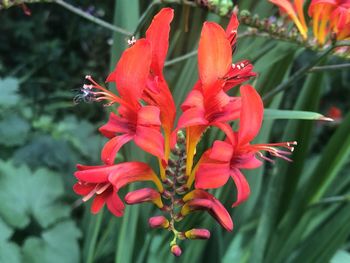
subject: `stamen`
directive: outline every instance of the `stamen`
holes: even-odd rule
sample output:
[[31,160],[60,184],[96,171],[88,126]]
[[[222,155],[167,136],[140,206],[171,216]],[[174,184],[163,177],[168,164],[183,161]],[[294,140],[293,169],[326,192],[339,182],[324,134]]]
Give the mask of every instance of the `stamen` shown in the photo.
[[[263,159],[270,161],[272,161],[271,159],[265,156],[261,153],[261,151],[265,151],[270,153],[271,155],[291,162],[292,160],[286,156],[291,155],[295,148],[290,145],[297,145],[297,141],[293,141],[291,142],[274,143],[268,144],[260,144],[252,145],[252,147],[256,150],[256,154]],[[288,150],[289,151],[282,150],[275,147],[280,147]]]
[[[94,96],[94,101],[102,101],[104,100],[109,101],[103,106],[109,106],[118,103],[131,109],[133,109],[133,107],[128,103],[107,89],[98,84],[91,76],[92,75],[87,75],[86,74],[85,79],[89,80],[92,84],[85,84],[84,83],[83,88],[86,93],[87,91]],[[93,91],[94,89],[98,91]]]
[[100,194],[104,192],[111,184],[109,183],[105,184],[100,185],[102,186],[98,185],[96,187],[96,194]]
[[133,46],[136,42],[136,40],[135,36],[132,36],[132,38],[127,40],[127,41],[129,47]]
[[89,194],[85,195],[82,199],[83,202],[85,202],[92,198],[95,194],[96,192],[96,188],[92,190]]

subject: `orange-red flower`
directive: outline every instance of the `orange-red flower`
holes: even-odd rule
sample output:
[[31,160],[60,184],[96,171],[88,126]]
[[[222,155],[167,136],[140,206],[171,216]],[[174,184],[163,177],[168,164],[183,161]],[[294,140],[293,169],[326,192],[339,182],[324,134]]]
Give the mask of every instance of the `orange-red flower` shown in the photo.
[[77,167],[78,171],[74,174],[78,181],[74,186],[73,189],[76,193],[83,196],[83,201],[86,201],[95,196],[91,208],[91,213],[98,213],[102,207],[106,204],[110,212],[117,216],[122,216],[125,207],[118,195],[119,188],[120,189],[128,184],[139,181],[152,181],[161,193],[163,190],[163,186],[154,172],[147,164],[140,162],[126,162],[121,164],[112,165],[86,166],[78,164]]
[[[251,72],[252,68],[248,61],[240,62],[238,64],[232,64],[232,51],[231,47],[235,45],[238,22],[234,13],[227,27],[226,33],[218,24],[211,22],[206,22],[203,26],[199,43],[198,52],[198,60],[199,80],[194,87],[181,107],[183,111],[178,123],[177,129],[186,128],[187,148],[187,157],[186,174],[190,176],[196,147],[204,131],[210,126],[216,126],[222,129],[229,137],[231,128],[226,122],[239,118],[240,102],[240,97],[231,97],[226,94],[226,91],[235,86],[240,84],[256,74]],[[189,180],[188,187],[193,180]]]
[[307,25],[305,21],[305,18],[303,10],[304,0],[294,0],[293,4],[288,0],[268,0],[272,3],[276,5],[291,18],[297,27],[300,33],[304,39],[307,39],[307,35],[308,29]]
[[313,32],[315,37],[320,45],[322,45],[326,42],[327,38],[330,33],[335,33],[337,40],[342,40],[350,37],[350,1],[346,0],[312,0],[308,10],[309,14],[312,18],[313,28]]
[[239,169],[253,169],[260,166],[261,162],[257,157],[264,159],[271,160],[267,157],[263,156],[262,151],[267,151],[272,155],[283,159],[290,160],[287,156],[291,152],[278,149],[277,147],[282,147],[292,151],[293,149],[292,145],[297,144],[294,142],[290,142],[270,144],[251,144],[251,142],[256,136],[259,133],[263,117],[263,104],[259,95],[252,86],[247,85],[241,87],[242,105],[241,110],[239,127],[238,131],[233,134],[233,140],[219,141],[215,141],[212,148],[205,153],[199,162],[198,166],[195,170],[195,187],[204,189],[217,188],[223,186],[231,176],[234,181],[237,189],[237,199],[233,206],[236,206],[248,198],[250,191],[249,185],[244,176]]
[[110,103],[120,103],[118,110],[119,116],[111,112],[109,122],[100,128],[101,133],[111,139],[107,142],[102,151],[101,157],[104,163],[113,165],[116,154],[124,144],[133,139],[139,147],[163,160],[164,158],[164,140],[160,130],[160,109],[154,106],[142,106],[140,102],[149,74],[151,62],[151,46],[147,40],[141,39],[123,53],[114,71],[108,76],[107,81],[111,81],[115,82],[120,98],[102,87],[95,82],[88,75],[88,79],[93,83],[92,88],[96,89],[101,91],[93,93],[101,100],[105,99],[110,101]]
[[[168,159],[170,151],[170,136],[173,128],[176,112],[175,104],[173,98],[163,74],[163,69],[169,45],[169,40],[170,24],[173,18],[173,10],[170,8],[163,8],[153,19],[151,24],[146,32],[146,38],[149,42],[151,46],[151,64],[147,82],[142,97],[144,101],[151,105],[157,106],[160,110],[160,115],[161,125],[164,131],[165,145],[165,159]],[[162,174],[163,178],[164,174]]]
[[[171,252],[178,257],[182,252],[180,247],[176,244],[177,239],[206,239],[210,237],[209,230],[196,228],[182,231],[177,230],[174,223],[181,220],[191,212],[202,210],[208,211],[227,231],[233,230],[233,223],[229,213],[215,197],[204,189],[216,188],[224,185],[231,176],[237,187],[237,199],[234,205],[238,205],[248,197],[250,192],[249,185],[240,170],[258,168],[261,164],[261,159],[272,160],[262,154],[264,150],[275,156],[289,160],[287,155],[291,153],[277,148],[281,147],[292,151],[294,142],[270,144],[251,144],[260,130],[263,116],[263,102],[253,87],[247,85],[240,88],[240,96],[229,96],[226,92],[256,75],[249,61],[243,60],[232,64],[232,54],[236,47],[237,28],[239,24],[234,13],[225,31],[218,24],[211,22],[204,23],[201,34],[198,51],[198,63],[199,79],[181,106],[183,112],[178,121],[178,125],[174,128],[175,112],[175,104],[163,74],[163,69],[168,47],[170,24],[173,18],[173,10],[165,7],[153,19],[144,39],[130,41],[131,46],[122,55],[113,72],[108,76],[107,81],[116,83],[118,95],[101,86],[89,76],[90,85],[84,85],[82,92],[97,101],[107,101],[107,105],[117,104],[116,113],[112,112],[107,123],[98,130],[109,139],[101,151],[101,158],[105,165],[95,166],[78,165],[75,175],[78,181],[74,186],[75,192],[83,197],[84,202],[94,197],[91,208],[92,213],[96,213],[106,204],[108,209],[116,216],[121,216],[124,211],[124,204],[118,195],[119,189],[133,182],[152,181],[157,188],[144,187],[127,193],[124,199],[127,204],[151,202],[168,215],[152,217],[149,221],[151,227],[164,228],[173,232],[174,238],[171,244]],[[158,158],[160,163],[160,179],[145,162],[127,162],[114,164],[115,157],[120,148],[129,141],[133,141],[142,149]],[[214,126],[225,132],[226,141],[215,141],[212,147],[205,152],[193,169],[194,157],[197,145],[203,133],[209,126]],[[170,133],[177,136],[175,145],[170,156]],[[234,133],[230,122],[239,120],[239,128]],[[182,133],[178,130],[186,130],[186,137]],[[195,179],[195,189],[191,188]],[[169,201],[163,203],[163,197]],[[297,5],[303,1],[295,1]]]
[[208,211],[215,220],[223,227],[228,231],[232,231],[233,227],[233,223],[231,218],[229,214],[223,205],[212,195],[203,190],[199,189],[195,189],[183,197],[183,200],[185,203],[180,212],[181,216],[185,216],[191,212],[200,210],[204,210]]

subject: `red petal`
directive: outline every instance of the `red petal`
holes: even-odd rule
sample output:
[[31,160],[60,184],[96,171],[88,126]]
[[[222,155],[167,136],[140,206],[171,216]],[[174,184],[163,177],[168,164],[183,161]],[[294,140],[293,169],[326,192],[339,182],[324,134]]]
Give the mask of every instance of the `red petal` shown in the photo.
[[233,151],[233,146],[227,142],[216,140],[213,145],[212,149],[211,149],[209,157],[214,160],[224,162],[230,162],[232,157]]
[[96,184],[91,184],[79,182],[78,182],[73,185],[73,190],[76,194],[84,196],[88,194],[95,188]]
[[128,193],[125,197],[125,202],[130,205],[132,204],[136,204],[146,202],[152,202],[158,206],[160,208],[164,207],[163,206],[163,202],[162,204],[160,193],[157,191],[151,188],[143,188]]
[[229,214],[223,205],[212,195],[203,190],[199,189],[195,189],[183,197],[183,201],[186,202],[181,212],[189,208],[196,209],[201,209],[208,210],[211,215],[228,231],[232,231],[233,227],[233,223],[231,218]]
[[93,214],[97,214],[101,209],[104,205],[106,201],[106,196],[103,192],[102,194],[98,195],[95,196],[91,205],[91,211]]
[[144,39],[140,39],[131,47],[124,51],[116,67],[115,71],[111,73],[107,80],[108,81],[115,81],[116,83],[117,89],[122,99],[131,104],[137,105],[140,98],[145,87],[147,78],[149,74],[151,59],[151,47],[149,42]]
[[230,42],[232,46],[235,45],[236,41],[237,31],[239,24],[239,20],[238,22],[237,15],[234,13],[232,13],[230,20],[226,28],[226,35]]
[[209,86],[215,84],[218,79],[222,79],[226,74],[230,67],[232,62],[231,47],[229,41],[226,37],[226,33],[218,24],[211,22],[205,22],[201,32],[201,36],[199,41],[198,54],[198,58],[199,74],[204,90]]
[[101,152],[101,159],[105,164],[112,165],[114,162],[116,155],[121,147],[125,144],[131,140],[132,140],[133,136],[129,134],[123,134],[125,135],[116,136],[105,144]]
[[130,120],[118,116],[112,112],[111,112],[107,123],[99,128],[99,130],[104,136],[108,138],[112,138],[116,136],[117,133],[129,133],[130,131]]
[[108,182],[108,177],[111,172],[116,169],[116,165],[105,165],[101,166],[83,166],[85,170],[80,170],[75,172],[74,175],[78,180],[89,183],[103,183]]
[[125,206],[120,198],[117,193],[111,193],[106,200],[107,207],[110,212],[117,217],[121,217],[124,213]]
[[246,85],[240,88],[241,95],[242,99],[242,106],[238,134],[238,140],[240,145],[246,144],[253,140],[259,132],[262,123],[264,107],[263,108],[263,103],[260,96],[252,86]]
[[174,15],[173,9],[169,8],[163,8],[153,19],[151,24],[146,32],[146,39],[150,42],[152,50],[152,59],[151,68],[155,75],[162,75],[162,72],[168,49],[169,42],[170,23],[172,20]]
[[236,141],[235,138],[235,136],[230,125],[226,123],[217,122],[215,123],[211,123],[212,126],[216,126],[217,127],[223,131],[227,137],[227,138],[232,145],[234,145]]
[[221,225],[223,227],[228,231],[232,231],[233,229],[233,223],[230,215],[226,209],[221,203],[220,201],[215,198],[214,200],[214,204],[210,213]]
[[159,128],[152,128],[139,125],[138,124],[136,131],[136,135],[135,133],[134,140],[135,144],[145,151],[161,159],[165,158],[164,157],[164,140],[163,136],[159,130]]
[[165,131],[169,135],[172,129],[175,118],[176,112],[176,107],[171,93],[167,84],[165,80],[161,78],[155,77],[154,78],[150,77],[147,83],[147,87],[143,95],[143,100],[149,104],[159,107],[160,111],[160,117],[162,125]]
[[182,102],[181,109],[184,111],[188,110],[187,109],[195,107],[195,108],[204,109],[204,100],[203,95],[201,91],[196,89],[193,89],[188,95],[183,103]]
[[238,169],[235,169],[231,171],[231,176],[233,179],[235,183],[237,190],[237,199],[235,203],[233,203],[232,207],[238,206],[239,204],[243,202],[249,197],[250,193],[250,188],[248,183],[244,176]]
[[160,111],[158,107],[152,106],[143,106],[138,112],[138,117],[137,124],[140,125],[155,125],[159,126],[161,125],[160,118]]
[[178,121],[177,129],[178,128],[179,129],[192,126],[203,125],[207,126],[209,123],[205,118],[205,111],[199,108],[191,108],[183,112]]
[[202,163],[199,167],[195,176],[195,188],[209,189],[218,188],[222,186],[226,183],[228,179],[230,174],[229,163]]
[[130,183],[141,181],[153,181],[157,186],[159,191],[162,192],[163,188],[161,183],[158,178],[154,172],[146,163],[138,162],[124,162],[126,163],[121,163],[117,165],[113,165],[116,167],[110,175],[108,179],[110,183],[112,183],[115,188],[119,189]]
[[239,158],[239,160],[236,165],[235,163],[235,168],[242,169],[254,169],[259,167],[262,165],[262,161],[261,161],[256,158],[254,153],[247,153],[245,154],[241,154]]

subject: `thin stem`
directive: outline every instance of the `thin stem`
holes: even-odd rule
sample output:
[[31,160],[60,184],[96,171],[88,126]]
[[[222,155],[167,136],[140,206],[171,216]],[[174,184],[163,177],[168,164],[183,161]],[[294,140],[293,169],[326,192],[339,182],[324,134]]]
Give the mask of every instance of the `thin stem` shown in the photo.
[[264,101],[274,96],[280,92],[289,88],[291,84],[300,79],[314,66],[317,64],[331,52],[334,48],[334,46],[332,46],[325,51],[320,55],[313,61],[307,65],[303,67],[296,72],[289,78],[284,82],[279,85],[274,89],[269,92],[265,95],[264,94],[263,99]]
[[100,230],[101,225],[103,216],[103,209],[96,217],[94,224],[94,227],[92,236],[90,240],[89,241],[88,254],[86,263],[93,263],[94,261],[96,244],[97,240],[98,234]]
[[140,31],[141,27],[145,24],[146,20],[147,19],[149,15],[153,10],[159,3],[158,1],[155,1],[151,3],[143,13],[140,18],[138,23],[133,33],[133,36],[136,36],[139,31]]
[[280,92],[289,88],[291,84],[300,79],[311,69],[321,61],[332,52],[335,48],[347,46],[350,46],[350,41],[340,41],[331,46],[322,53],[312,62],[302,68],[296,72],[289,78],[284,82],[279,85],[274,89],[269,92],[264,96],[263,95],[263,100],[267,100]]
[[350,200],[350,195],[346,195],[342,196],[336,196],[325,198],[321,200],[318,202],[311,204],[310,207],[316,207],[316,206],[332,204],[345,202],[349,202]]
[[190,58],[196,55],[197,55],[198,51],[196,50],[194,50],[188,53],[173,59],[165,62],[164,66],[167,67],[182,61]]
[[132,36],[132,33],[125,30],[119,27],[117,27],[101,19],[87,13],[78,8],[77,8],[70,4],[62,0],[53,0],[51,1],[55,3],[78,15],[88,20],[112,31],[130,37]]
[[[164,65],[164,67],[167,67],[180,62],[191,58],[192,57],[197,55],[198,51],[197,48],[196,50],[194,50],[181,56],[175,58],[171,60],[166,61]],[[246,31],[236,37],[239,39],[241,39],[252,35],[250,31]]]
[[310,69],[309,72],[313,72],[324,71],[332,70],[345,69],[350,67],[350,63],[346,63],[342,64],[330,65],[320,66],[316,66]]

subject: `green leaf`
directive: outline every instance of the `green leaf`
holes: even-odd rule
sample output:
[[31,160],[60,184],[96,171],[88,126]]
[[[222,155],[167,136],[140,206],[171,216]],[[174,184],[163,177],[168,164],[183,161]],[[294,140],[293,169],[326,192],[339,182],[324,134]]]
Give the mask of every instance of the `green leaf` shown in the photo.
[[0,90],[1,94],[0,99],[0,107],[5,108],[7,108],[15,105],[19,102],[20,98],[18,94],[17,94],[19,86],[19,82],[17,79],[9,77],[10,78],[0,79]]
[[[96,161],[98,161],[100,156],[100,151],[103,145],[104,139],[102,136],[96,134],[98,127],[93,126],[91,123],[85,120],[79,120],[74,116],[69,116],[65,118],[55,126],[52,132],[52,136],[55,138],[64,140],[70,142],[74,148],[80,152],[84,156],[91,158],[95,156]],[[89,141],[89,143],[85,142]]]
[[18,149],[14,154],[13,159],[15,164],[19,164],[26,163],[29,167],[34,169],[38,167],[44,166],[54,170],[62,171],[63,172],[72,171],[74,168],[74,164],[78,158],[74,151],[73,152],[71,148],[66,140],[57,140],[47,135],[42,135],[33,138],[28,144]]
[[348,251],[342,250],[338,250],[337,252],[331,260],[330,263],[346,263],[350,262],[350,253]]
[[32,237],[28,238],[25,242],[23,248],[23,256],[24,262],[31,263],[43,263],[41,262],[60,263],[65,262],[70,263],[74,263],[79,262],[79,248],[77,240],[81,235],[79,230],[73,221],[66,221],[58,224],[46,231],[40,236],[43,238]]
[[30,127],[27,121],[22,118],[17,114],[11,114],[4,119],[0,121],[0,144],[2,144],[8,146],[16,146],[21,145],[27,140],[28,134],[30,130]]
[[[274,177],[269,185],[268,194],[269,200],[266,201],[266,208],[272,211],[270,218],[266,218],[269,222],[271,229],[274,229],[284,215],[289,220],[285,213],[302,213],[297,209],[290,209],[289,204],[299,196],[302,197],[300,193],[296,194],[298,182],[304,175],[303,170],[310,146],[314,122],[305,122],[290,120],[286,126],[282,141],[287,141],[294,140],[298,141],[298,146],[295,150],[292,157],[293,163],[283,162],[279,162],[276,168]],[[285,260],[289,255],[298,241],[296,239],[289,241],[293,237],[291,233],[296,229],[295,225],[300,221],[298,220],[285,227],[285,221],[279,226],[280,232],[270,232],[269,238],[269,242],[266,253],[266,262],[273,260],[277,262]],[[323,74],[313,74],[308,76],[303,86],[294,108],[296,110],[307,110],[314,111],[318,109],[319,102],[323,83]]]
[[57,200],[64,193],[64,189],[62,181],[60,177],[47,169],[40,169],[32,173],[28,167],[23,165],[18,167],[9,162],[0,161],[0,201],[0,215],[7,224],[16,228],[24,228],[29,224],[31,216],[35,219],[39,225],[44,228],[60,220],[69,216],[69,207],[65,206]]
[[0,242],[3,241],[7,240],[7,239],[12,235],[13,231],[0,217]]
[[264,119],[290,119],[311,120],[324,120],[331,121],[331,119],[326,117],[323,115],[315,112],[307,111],[288,110],[270,109],[265,109],[264,112]]
[[20,248],[15,244],[11,242],[8,242],[0,241],[0,262],[3,263],[19,263],[23,262],[21,255]]

